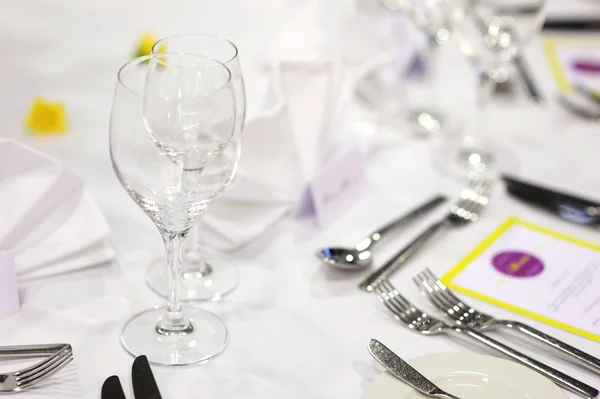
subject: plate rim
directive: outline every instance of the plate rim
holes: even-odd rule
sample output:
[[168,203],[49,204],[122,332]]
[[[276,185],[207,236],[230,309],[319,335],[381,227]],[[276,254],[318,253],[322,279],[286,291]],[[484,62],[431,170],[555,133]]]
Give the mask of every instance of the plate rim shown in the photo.
[[[521,375],[525,374],[524,378],[531,382],[529,385],[542,385],[544,389],[551,390],[557,392],[551,396],[555,399],[569,399],[564,390],[547,378],[519,363],[508,359],[491,355],[485,354],[466,352],[439,352],[419,356],[407,359],[407,363],[419,371],[423,368],[431,367],[436,364],[438,359],[443,358],[444,362],[450,363],[453,358],[458,358],[462,362],[489,362],[501,364],[508,367]],[[365,391],[362,397],[364,399],[368,399],[371,390],[382,376],[387,375],[393,377],[388,371],[384,371],[376,377]],[[403,384],[408,389],[412,389],[409,385]],[[402,392],[397,393],[402,395]]]

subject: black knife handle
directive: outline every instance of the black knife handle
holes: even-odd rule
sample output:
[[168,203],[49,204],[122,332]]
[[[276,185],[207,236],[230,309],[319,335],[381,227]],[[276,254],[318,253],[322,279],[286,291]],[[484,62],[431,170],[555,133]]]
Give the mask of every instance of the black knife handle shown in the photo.
[[150,365],[146,356],[144,355],[140,355],[134,360],[132,370],[132,382],[135,399],[162,399],[161,395]]
[[588,225],[600,225],[600,201],[596,201],[561,192],[527,182],[506,175],[502,177],[506,184],[508,193],[524,201],[544,208],[552,212],[565,219],[576,223]]
[[119,377],[114,375],[107,378],[103,384],[101,392],[101,399],[126,399]]

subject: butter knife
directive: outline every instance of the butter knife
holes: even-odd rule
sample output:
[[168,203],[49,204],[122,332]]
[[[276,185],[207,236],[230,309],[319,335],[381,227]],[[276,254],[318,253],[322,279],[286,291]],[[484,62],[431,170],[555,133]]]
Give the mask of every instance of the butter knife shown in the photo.
[[159,389],[146,356],[142,355],[137,357],[133,362],[132,373],[132,382],[135,399],[162,399]]
[[384,366],[389,373],[400,380],[426,396],[447,399],[461,399],[444,391],[438,387],[388,348],[376,339],[371,339],[369,343],[369,352],[380,364]]

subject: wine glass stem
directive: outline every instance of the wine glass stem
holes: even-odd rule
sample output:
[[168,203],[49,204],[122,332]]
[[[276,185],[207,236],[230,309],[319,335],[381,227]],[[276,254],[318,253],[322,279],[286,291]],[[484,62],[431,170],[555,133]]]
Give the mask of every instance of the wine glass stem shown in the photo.
[[186,244],[187,248],[182,270],[184,274],[192,274],[202,276],[206,276],[212,272],[212,268],[207,264],[203,256],[199,238],[201,229],[200,223],[193,226],[191,236],[188,240],[192,240]]
[[159,322],[156,328],[158,333],[164,335],[180,335],[189,333],[193,328],[189,320],[183,315],[181,301],[182,280],[181,269],[183,250],[183,244],[189,232],[187,231],[176,233],[170,233],[164,232],[162,236],[165,246],[168,262],[169,271],[168,275],[169,281],[169,291],[167,307],[167,313]]

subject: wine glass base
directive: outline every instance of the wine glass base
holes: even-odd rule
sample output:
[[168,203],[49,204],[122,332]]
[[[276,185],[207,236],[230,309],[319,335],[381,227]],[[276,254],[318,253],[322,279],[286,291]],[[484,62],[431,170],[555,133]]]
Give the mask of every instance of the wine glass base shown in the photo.
[[425,138],[443,131],[441,130],[447,127],[445,126],[447,119],[442,112],[434,108],[419,107],[413,109],[408,113],[407,118],[411,132],[420,137]]
[[215,314],[193,307],[187,306],[183,308],[183,312],[189,319],[193,327],[190,331],[180,335],[165,335],[157,333],[157,324],[167,313],[166,307],[158,307],[141,312],[131,318],[124,327],[121,334],[121,342],[126,351],[136,357],[145,354],[151,364],[166,366],[181,366],[206,363],[222,353],[228,344],[228,332],[221,320]]
[[[239,277],[235,267],[220,259],[215,260],[208,263],[208,273],[205,272],[204,262],[200,258],[197,263],[188,257],[183,263],[182,268],[182,285],[180,297],[181,301],[218,301],[224,296],[233,291],[239,284]],[[146,275],[146,282],[151,289],[158,294],[166,298],[168,295],[168,270],[164,258],[159,258],[150,265]]]
[[[445,143],[438,146],[434,151],[434,158],[436,167],[441,173],[462,179],[493,178],[499,173],[500,166],[504,169],[508,165],[512,164],[510,153],[503,148],[495,146],[489,148],[485,146],[469,146],[459,145],[455,143]],[[502,164],[500,165],[500,160],[502,160]]]

